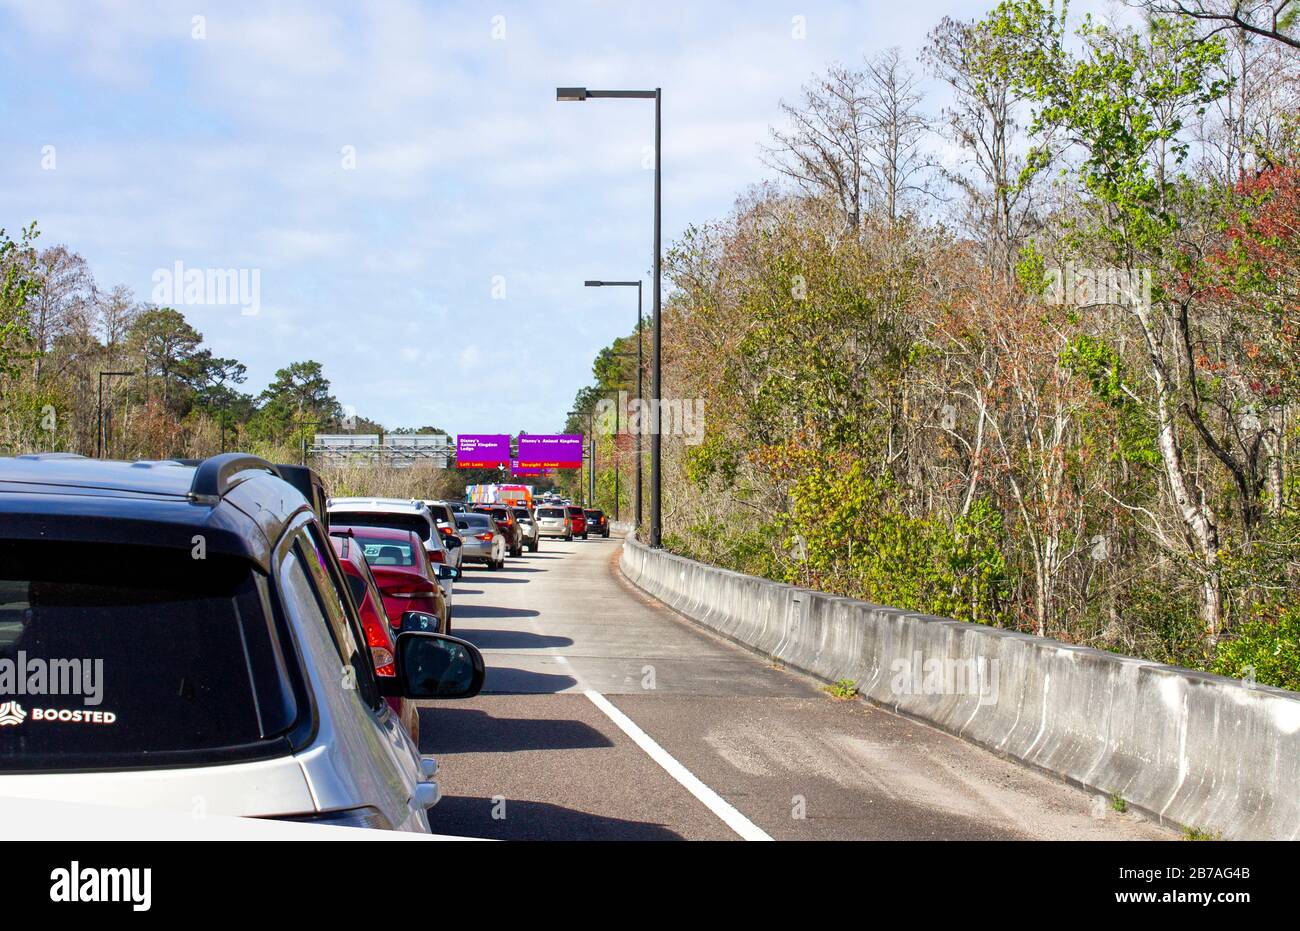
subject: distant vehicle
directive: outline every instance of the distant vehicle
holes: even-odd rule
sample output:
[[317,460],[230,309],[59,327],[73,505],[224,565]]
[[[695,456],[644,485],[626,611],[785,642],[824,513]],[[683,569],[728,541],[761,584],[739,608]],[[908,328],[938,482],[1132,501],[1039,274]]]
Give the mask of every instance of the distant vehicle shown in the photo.
[[[395,634],[385,613],[383,597],[375,579],[352,533],[347,530],[331,531],[330,540],[344,575],[354,604],[357,608],[371,653],[377,676],[382,680],[396,677],[395,652]],[[408,699],[390,696],[386,700],[418,747],[419,737],[419,716],[415,704]]]
[[501,527],[503,535],[506,537],[509,556],[517,558],[523,554],[523,533],[518,521],[511,508],[501,505],[475,505],[474,510],[489,514]]
[[497,570],[504,566],[507,547],[506,539],[499,526],[492,518],[490,514],[475,511],[456,515],[458,530],[464,541],[464,558],[466,562],[484,563],[491,570]]
[[442,536],[442,541],[447,553],[447,562],[455,571],[455,579],[460,579],[463,560],[462,548],[463,542],[456,530],[455,512],[449,502],[433,500],[423,500],[434,519],[435,525]]
[[561,538],[567,540],[573,540],[573,532],[572,527],[567,509],[559,506],[542,506],[536,511],[539,537],[546,537]]
[[471,485],[466,488],[466,500],[471,504],[485,504],[520,505],[531,507],[533,503],[533,498],[530,486],[519,484],[486,484],[482,485]]
[[610,530],[608,518],[601,509],[587,509],[583,512],[586,519],[587,526],[591,532],[599,533],[602,537],[607,538],[610,536]]
[[332,530],[350,530],[370,569],[382,594],[385,612],[392,627],[400,630],[403,616],[406,612],[417,611],[438,617],[441,622],[437,633],[448,634],[451,628],[451,607],[438,580],[438,569],[428,561],[422,542],[414,531],[381,527],[349,526],[335,523]]
[[[188,466],[175,462],[113,462],[65,455],[0,458],[0,658],[55,663],[78,657],[103,658],[102,701],[91,709],[77,694],[13,700],[0,735],[0,795],[52,800],[87,799],[118,806],[189,811],[198,797],[211,815],[272,818],[331,825],[429,831],[427,810],[440,799],[433,758],[423,758],[384,697],[416,700],[473,696],[483,684],[482,655],[469,643],[431,633],[403,632],[394,640],[396,677],[380,678],[335,551],[306,499],[283,482],[271,462],[231,452]],[[51,726],[40,721],[49,710],[92,716],[87,724]],[[194,558],[195,536],[203,538],[203,559]]]
[[524,545],[532,552],[538,552],[540,543],[540,534],[535,515],[530,508],[518,506],[511,509],[520,526]]
[[576,536],[581,536],[584,540],[588,538],[588,531],[586,514],[583,508],[578,506],[570,505],[565,508],[569,516],[573,534]]

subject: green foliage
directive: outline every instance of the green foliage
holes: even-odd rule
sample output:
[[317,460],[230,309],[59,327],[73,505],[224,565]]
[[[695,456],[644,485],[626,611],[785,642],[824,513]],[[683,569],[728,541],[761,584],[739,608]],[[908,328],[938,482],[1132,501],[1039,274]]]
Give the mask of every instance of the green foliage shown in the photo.
[[20,364],[30,355],[30,335],[28,329],[26,305],[40,290],[40,282],[35,269],[35,254],[34,243],[39,234],[35,222],[20,230],[20,237],[16,241],[10,238],[4,229],[0,227],[0,378],[15,374]]
[[730,446],[721,434],[711,434],[697,446],[687,448],[684,454],[686,475],[700,489],[706,488],[710,481],[716,480],[729,487],[735,484],[740,466],[741,453]]
[[[1086,17],[1075,33],[1084,48],[1077,56],[1067,48],[1066,6],[1034,0],[1006,0],[989,16],[994,34],[1019,45],[1010,73],[1016,85],[1037,103],[1030,132],[1044,136],[1058,134],[1084,151],[1077,175],[1085,191],[1109,211],[1090,231],[1090,238],[1109,245],[1117,262],[1139,253],[1162,253],[1180,223],[1168,204],[1178,179],[1173,170],[1188,157],[1188,145],[1180,134],[1185,124],[1226,92],[1227,83],[1213,76],[1226,51],[1221,37],[1194,41],[1194,24],[1187,19],[1149,18],[1144,32],[1108,27]],[[1049,142],[1037,145],[1029,161],[1035,166],[1048,156]]]
[[1250,679],[1259,683],[1300,692],[1300,605],[1293,604],[1261,611],[1254,618],[1237,626],[1219,646],[1212,668],[1216,673],[1234,678]]
[[843,678],[830,685],[823,687],[823,690],[838,700],[849,700],[855,698],[859,692],[856,684],[852,679]]
[[1080,333],[1073,339],[1062,353],[1062,364],[1089,382],[1095,396],[1113,410],[1118,426],[1118,455],[1129,462],[1154,467],[1160,465],[1160,455],[1156,443],[1156,426],[1153,419],[1137,399],[1137,394],[1129,383],[1122,359],[1117,351],[1104,339]]
[[342,409],[338,401],[330,392],[330,381],[324,377],[321,363],[309,360],[293,363],[277,371],[274,381],[258,397],[260,407],[249,423],[249,433],[258,440],[280,442],[290,437],[299,438],[332,426],[342,417]]
[[789,537],[788,548],[797,555],[786,572],[786,581],[894,606],[979,623],[1000,624],[1005,621],[1006,563],[1001,548],[1003,533],[1002,518],[988,501],[975,501],[967,514],[950,523],[936,516],[911,517],[898,508],[887,482],[867,476],[860,460],[838,468],[818,467],[794,483],[791,490],[793,524],[799,535]]

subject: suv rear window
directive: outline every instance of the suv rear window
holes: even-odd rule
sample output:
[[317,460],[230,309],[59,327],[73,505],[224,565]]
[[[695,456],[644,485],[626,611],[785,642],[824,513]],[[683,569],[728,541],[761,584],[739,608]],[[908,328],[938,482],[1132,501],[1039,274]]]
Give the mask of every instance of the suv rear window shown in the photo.
[[[0,546],[0,723],[0,745],[0,771],[135,768],[213,763],[289,752],[287,743],[274,739],[290,730],[298,715],[293,686],[282,658],[281,639],[264,609],[265,580],[244,561],[216,554],[195,560],[189,551],[127,546],[107,547],[77,543],[1,541]],[[33,669],[46,669],[45,685],[38,687]]]
[[566,515],[566,511],[561,508],[543,508],[538,510],[538,516],[546,518],[564,518]]
[[421,540],[428,541],[430,537],[430,524],[421,514],[411,514],[359,511],[343,511],[330,509],[329,515],[332,526],[362,526],[415,531]]

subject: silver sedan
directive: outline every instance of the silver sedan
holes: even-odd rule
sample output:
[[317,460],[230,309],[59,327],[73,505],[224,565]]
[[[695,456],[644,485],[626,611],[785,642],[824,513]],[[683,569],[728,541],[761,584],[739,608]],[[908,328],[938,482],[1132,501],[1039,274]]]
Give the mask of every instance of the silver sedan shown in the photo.
[[492,571],[503,567],[507,550],[506,539],[490,515],[481,513],[467,512],[456,514],[458,532],[463,541],[462,554],[462,563],[484,563]]

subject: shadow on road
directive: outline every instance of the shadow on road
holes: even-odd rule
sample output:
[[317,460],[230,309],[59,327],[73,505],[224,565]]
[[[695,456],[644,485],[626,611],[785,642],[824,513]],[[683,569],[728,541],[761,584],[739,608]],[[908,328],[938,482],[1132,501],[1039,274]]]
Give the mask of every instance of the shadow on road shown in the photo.
[[488,664],[482,693],[507,694],[553,694],[574,688],[577,684],[576,679],[568,675],[535,672],[517,668],[496,666]]
[[472,581],[476,584],[495,583],[513,583],[520,584],[528,582],[528,579],[503,577],[499,575],[493,576],[475,576]]
[[510,608],[487,605],[466,604],[455,606],[454,613],[459,619],[472,618],[482,619],[536,617],[541,615],[539,611],[532,609]]
[[429,811],[431,827],[435,833],[467,837],[507,840],[625,840],[630,841],[683,840],[680,835],[659,824],[629,821],[534,801],[453,796],[444,796],[440,803]]
[[[538,634],[525,631],[456,628],[455,635],[472,643],[481,649],[495,649],[500,650],[517,649],[521,650],[557,648],[571,646],[575,643],[571,638]],[[464,618],[463,609],[458,609],[459,617]]]
[[517,751],[599,749],[612,747],[613,743],[601,732],[581,721],[558,719],[499,718],[479,709],[455,709],[444,704],[434,708],[421,708],[420,749],[422,753],[443,754],[512,752]]

